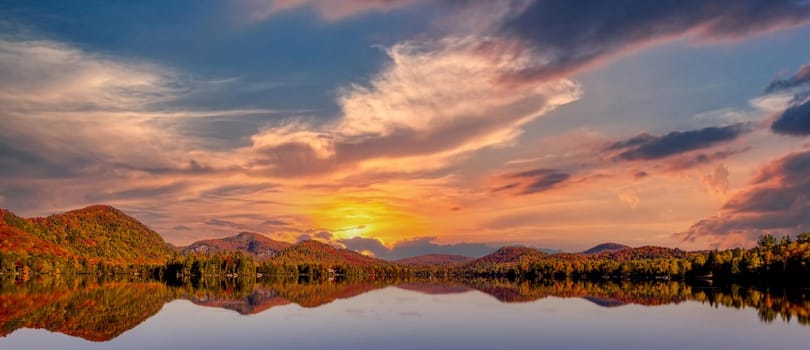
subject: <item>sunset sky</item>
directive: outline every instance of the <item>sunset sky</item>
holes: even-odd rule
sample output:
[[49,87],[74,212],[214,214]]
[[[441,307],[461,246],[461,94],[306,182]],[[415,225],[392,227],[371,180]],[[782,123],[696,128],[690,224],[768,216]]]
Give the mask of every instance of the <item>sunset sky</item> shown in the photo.
[[141,220],[176,245],[253,230],[287,242],[310,238],[389,258],[439,251],[477,255],[491,247],[514,243],[576,252],[602,242],[698,249],[751,245],[762,232],[784,234],[810,231],[810,28],[810,0],[567,1],[290,0],[196,1],[0,1],[0,206],[23,216],[44,216],[102,202]]

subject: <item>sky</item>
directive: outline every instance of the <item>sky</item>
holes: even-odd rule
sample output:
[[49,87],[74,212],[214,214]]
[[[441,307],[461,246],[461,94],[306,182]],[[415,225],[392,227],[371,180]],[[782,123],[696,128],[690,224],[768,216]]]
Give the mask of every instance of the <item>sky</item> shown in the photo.
[[147,224],[176,246],[251,230],[286,242],[314,239],[385,258],[442,252],[481,255],[493,247],[513,244],[576,251],[604,242],[699,249],[751,246],[762,233],[781,235],[810,231],[810,29],[810,2],[805,0],[605,1],[500,0],[494,1],[350,0],[203,1],[0,1],[0,206],[23,216],[44,216],[95,204],[110,204]]

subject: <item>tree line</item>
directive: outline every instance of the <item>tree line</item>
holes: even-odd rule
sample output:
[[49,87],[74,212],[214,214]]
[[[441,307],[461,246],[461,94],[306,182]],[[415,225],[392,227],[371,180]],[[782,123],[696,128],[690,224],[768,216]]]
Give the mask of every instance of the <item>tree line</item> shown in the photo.
[[33,275],[64,274],[124,274],[149,275],[159,278],[194,278],[206,276],[243,277],[262,275],[305,276],[316,279],[323,279],[335,276],[369,277],[378,276],[484,276],[531,280],[560,279],[647,279],[708,280],[719,282],[810,286],[810,233],[801,233],[794,240],[787,236],[779,239],[767,234],[760,237],[756,247],[749,249],[736,248],[732,249],[691,252],[655,247],[634,248],[624,251],[592,255],[570,254],[537,255],[523,256],[517,261],[441,266],[404,266],[384,262],[368,265],[360,265],[338,260],[324,261],[313,258],[300,259],[280,258],[257,261],[250,255],[239,251],[208,254],[183,254],[176,252],[163,264],[125,264],[118,260],[92,259],[35,254],[26,255],[0,252],[0,275],[28,278]]

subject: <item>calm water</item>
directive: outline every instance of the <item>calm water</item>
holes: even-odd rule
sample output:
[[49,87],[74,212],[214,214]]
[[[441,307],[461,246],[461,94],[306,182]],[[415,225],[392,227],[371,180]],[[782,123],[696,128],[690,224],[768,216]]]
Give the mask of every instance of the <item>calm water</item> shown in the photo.
[[21,282],[5,281],[0,292],[0,349],[324,349],[498,349],[511,348],[576,349],[806,349],[810,341],[810,291],[760,291],[738,288],[721,289],[690,286],[673,282],[635,284],[564,282],[537,284],[478,279],[462,281],[368,281],[360,283],[336,282],[303,283],[298,281],[216,282],[171,287],[159,282],[48,280]]

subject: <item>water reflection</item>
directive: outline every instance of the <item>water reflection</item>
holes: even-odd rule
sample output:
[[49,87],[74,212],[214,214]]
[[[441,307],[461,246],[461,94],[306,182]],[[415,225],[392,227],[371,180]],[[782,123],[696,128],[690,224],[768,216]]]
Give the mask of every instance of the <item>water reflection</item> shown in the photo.
[[179,299],[188,300],[197,305],[231,310],[243,315],[262,313],[282,305],[295,304],[307,308],[315,308],[340,299],[348,299],[376,289],[393,287],[425,294],[448,295],[478,291],[489,295],[503,303],[528,303],[549,297],[566,298],[581,298],[602,307],[610,308],[630,304],[653,306],[695,301],[712,307],[745,308],[755,309],[760,320],[768,323],[779,320],[810,326],[810,294],[808,290],[769,290],[731,286],[724,288],[697,286],[676,282],[651,281],[644,283],[621,282],[553,281],[538,283],[492,279],[465,279],[441,280],[417,279],[395,280],[331,281],[322,280],[314,281],[283,278],[263,278],[256,280],[215,279],[170,283],[133,279],[106,279],[67,277],[45,277],[24,282],[11,280],[0,280],[0,335],[6,336],[21,328],[44,329],[92,341],[112,340],[158,313],[165,303]]

